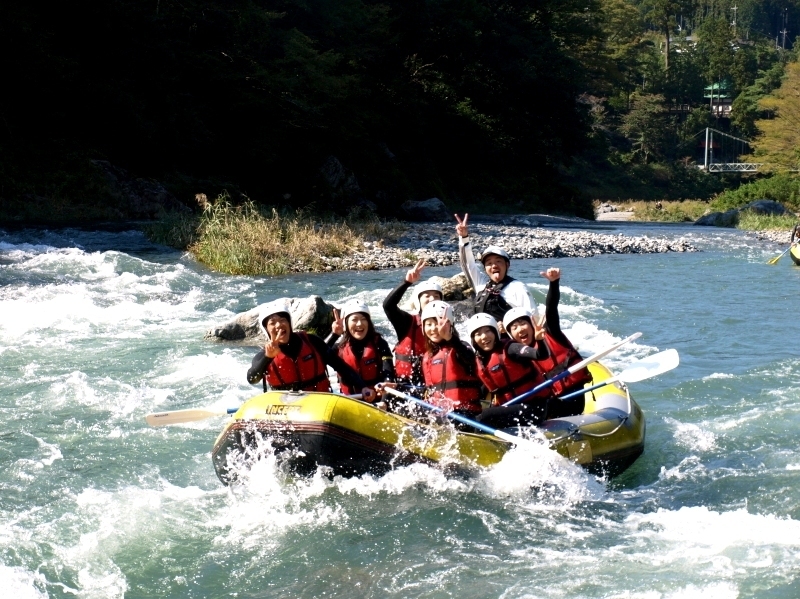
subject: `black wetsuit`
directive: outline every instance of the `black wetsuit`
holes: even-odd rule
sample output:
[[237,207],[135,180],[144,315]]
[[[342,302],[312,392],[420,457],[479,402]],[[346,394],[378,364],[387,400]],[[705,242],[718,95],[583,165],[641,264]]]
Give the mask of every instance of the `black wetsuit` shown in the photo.
[[[571,342],[561,330],[558,309],[560,298],[560,279],[550,282],[547,294],[545,308],[545,329],[557,342],[566,347],[573,347]],[[548,403],[547,418],[554,418],[581,414],[585,407],[585,395],[582,394],[574,398],[564,401],[552,397]],[[583,383],[563,390],[562,395],[566,395],[584,387]]]

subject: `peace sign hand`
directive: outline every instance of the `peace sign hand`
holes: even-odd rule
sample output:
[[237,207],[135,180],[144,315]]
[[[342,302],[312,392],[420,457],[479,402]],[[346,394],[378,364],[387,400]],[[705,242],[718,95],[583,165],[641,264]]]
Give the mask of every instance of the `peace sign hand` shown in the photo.
[[340,311],[334,307],[333,312],[333,317],[334,319],[331,326],[331,333],[341,336],[344,332],[344,324],[342,319],[340,315]]
[[270,337],[265,345],[265,353],[266,357],[271,359],[276,357],[280,350],[279,345],[272,340]]
[[461,237],[468,237],[468,223],[467,225],[468,217],[468,213],[465,213],[463,220],[456,214],[454,215],[457,221],[456,230],[457,234]]
[[415,266],[406,273],[405,280],[409,283],[413,284],[417,282],[420,278],[421,272],[424,268],[426,264],[425,259],[421,257],[418,261]]

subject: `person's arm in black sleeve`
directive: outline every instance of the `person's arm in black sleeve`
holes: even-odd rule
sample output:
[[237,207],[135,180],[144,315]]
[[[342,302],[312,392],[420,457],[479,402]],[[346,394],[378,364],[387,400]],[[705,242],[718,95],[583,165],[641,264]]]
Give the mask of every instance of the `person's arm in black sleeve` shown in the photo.
[[398,341],[405,337],[411,327],[413,316],[398,306],[403,296],[412,284],[404,280],[403,283],[390,292],[383,302],[383,308],[386,315],[393,327],[398,338]]
[[558,306],[560,299],[560,278],[553,281],[550,281],[546,297],[545,308],[545,315],[548,331],[552,334],[560,331],[560,319],[558,311]]
[[380,372],[379,377],[382,382],[395,382],[395,372],[393,360],[393,355],[387,341],[383,337],[379,337],[376,344],[379,357],[381,361]]
[[525,360],[540,360],[549,356],[549,351],[546,345],[541,341],[537,341],[536,347],[532,347],[524,344],[516,343],[510,343],[506,351],[510,357]]
[[336,351],[328,347],[320,337],[312,334],[308,334],[309,341],[320,354],[323,358],[324,363],[334,369],[341,377],[344,383],[349,387],[360,390],[366,386],[360,375],[351,367],[341,359]]
[[545,327],[548,333],[560,343],[571,348],[572,344],[560,328],[560,319],[558,310],[558,306],[560,299],[560,278],[550,282],[546,298]]
[[263,380],[268,367],[272,360],[266,356],[264,349],[263,348],[253,357],[251,366],[247,373],[247,379],[249,384],[256,384]]
[[338,340],[339,340],[341,336],[332,332],[326,337],[325,342],[330,349],[334,349]]
[[465,367],[467,367],[470,373],[474,373],[476,368],[475,363],[475,352],[467,343],[460,339],[454,339],[453,345],[456,357]]

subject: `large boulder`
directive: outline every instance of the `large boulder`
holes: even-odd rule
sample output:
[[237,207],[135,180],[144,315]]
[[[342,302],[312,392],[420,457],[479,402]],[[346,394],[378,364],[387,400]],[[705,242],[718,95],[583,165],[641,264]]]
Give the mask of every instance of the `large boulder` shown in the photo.
[[694,225],[703,226],[729,227],[735,227],[739,219],[739,210],[734,209],[723,212],[713,212],[705,215],[695,221]]
[[449,278],[435,276],[430,279],[442,286],[443,293],[443,299],[449,302],[463,300],[473,296],[474,293],[465,274],[459,273]]
[[783,215],[788,212],[782,204],[774,200],[760,199],[751,202],[739,208],[740,213],[748,210],[757,214],[768,215]]
[[410,200],[403,203],[400,207],[400,216],[410,221],[427,222],[439,222],[448,221],[452,218],[443,201],[436,197],[420,201],[414,201]]
[[[324,302],[320,296],[315,295],[305,298],[284,298],[290,308],[294,330],[302,330],[312,332],[324,337],[329,333],[333,317],[333,306]],[[248,343],[260,344],[266,341],[259,325],[258,319],[263,304],[236,316],[230,321],[208,330],[204,336],[205,339],[216,341],[234,341]]]
[[92,162],[104,176],[110,194],[128,217],[136,219],[156,219],[165,212],[190,212],[189,208],[180,202],[159,182],[152,180],[132,177],[126,170],[115,166],[104,160],[93,160]]

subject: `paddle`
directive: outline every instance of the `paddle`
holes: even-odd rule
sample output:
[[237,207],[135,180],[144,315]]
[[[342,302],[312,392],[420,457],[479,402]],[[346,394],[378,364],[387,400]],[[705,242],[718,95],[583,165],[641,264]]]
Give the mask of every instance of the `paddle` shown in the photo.
[[679,355],[675,349],[669,349],[642,359],[634,363],[618,374],[595,385],[558,397],[561,400],[566,400],[616,382],[631,383],[637,382],[651,378],[676,368],[679,364]]
[[[474,428],[495,436],[504,441],[518,445],[522,445],[532,442],[527,439],[488,426],[460,414],[453,412],[446,412],[446,416],[451,419],[468,425]],[[408,394],[400,392],[393,388],[389,387],[384,387],[384,392],[408,400],[434,412],[445,412],[443,409]]]
[[204,409],[188,409],[146,414],[145,419],[148,425],[155,427],[197,421],[206,419],[217,416],[222,416],[235,413],[239,408],[228,408],[226,412]]
[[501,405],[507,406],[513,405],[551,386],[556,382],[561,380],[595,362],[615,350],[633,340],[639,338],[643,333],[638,332],[604,350],[593,355],[585,359],[550,379],[542,383],[529,391],[518,396]]
[[[229,408],[224,412],[216,410],[202,409],[189,409],[147,414],[145,417],[147,424],[154,427],[184,423],[202,420],[217,416],[222,416],[235,413],[240,408]],[[352,394],[345,397],[356,399],[362,398],[362,394]]]
[[791,248],[797,243],[792,243],[787,249],[778,256],[769,260],[766,264],[773,265],[777,264],[780,259],[791,250]]

